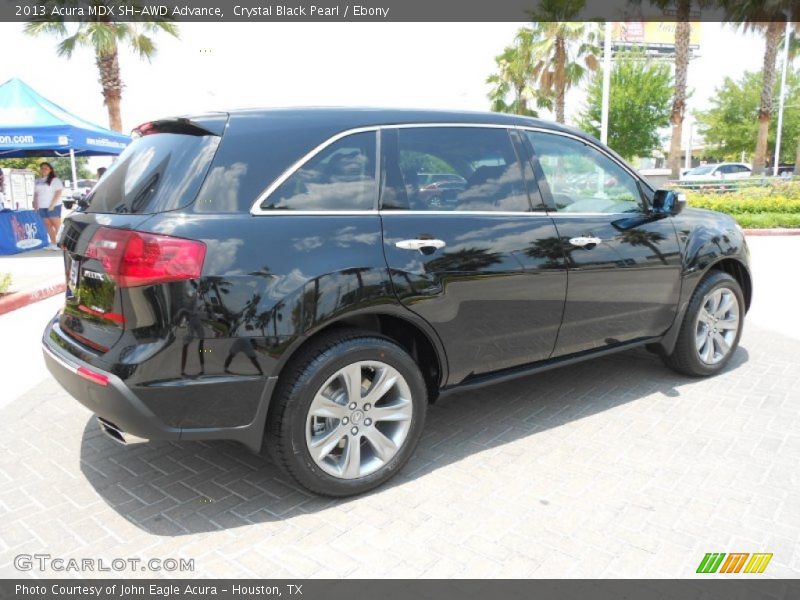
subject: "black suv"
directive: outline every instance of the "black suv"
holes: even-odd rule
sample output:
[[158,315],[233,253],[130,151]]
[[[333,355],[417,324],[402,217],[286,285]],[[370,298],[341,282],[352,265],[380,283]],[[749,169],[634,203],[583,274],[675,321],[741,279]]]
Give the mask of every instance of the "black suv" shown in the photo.
[[[421,434],[427,407],[441,392],[486,384],[641,345],[661,354],[668,365],[689,376],[712,375],[723,368],[737,347],[752,289],[745,238],[731,217],[684,207],[684,198],[670,191],[656,191],[615,153],[576,130],[523,117],[496,114],[363,109],[278,109],[241,111],[153,121],[138,128],[139,138],[122,154],[87,198],[88,206],[67,218],[60,239],[68,284],[64,306],[42,337],[47,366],[64,388],[97,415],[102,429],[121,442],[130,436],[164,440],[230,439],[259,452],[263,439],[275,461],[301,485],[318,493],[340,496],[363,492],[389,479],[409,458]],[[450,174],[457,183],[444,203],[425,193],[426,174]]]

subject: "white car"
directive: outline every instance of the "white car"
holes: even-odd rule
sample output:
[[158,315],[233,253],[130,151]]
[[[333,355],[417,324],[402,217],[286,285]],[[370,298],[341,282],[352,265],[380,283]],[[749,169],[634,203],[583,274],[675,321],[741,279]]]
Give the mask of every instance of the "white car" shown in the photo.
[[685,181],[731,180],[741,179],[745,179],[751,176],[752,172],[750,166],[743,163],[736,163],[726,162],[724,163],[708,164],[699,166],[691,169],[681,175],[680,180]]

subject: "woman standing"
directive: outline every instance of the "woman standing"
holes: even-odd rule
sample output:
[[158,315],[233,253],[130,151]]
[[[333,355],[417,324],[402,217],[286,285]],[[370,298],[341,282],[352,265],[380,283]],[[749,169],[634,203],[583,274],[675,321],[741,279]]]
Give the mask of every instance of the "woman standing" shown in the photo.
[[34,194],[34,209],[37,209],[46,226],[51,243],[46,249],[51,250],[57,250],[56,238],[61,222],[61,197],[64,187],[62,182],[56,175],[50,163],[44,162],[40,164],[41,177],[36,180]]

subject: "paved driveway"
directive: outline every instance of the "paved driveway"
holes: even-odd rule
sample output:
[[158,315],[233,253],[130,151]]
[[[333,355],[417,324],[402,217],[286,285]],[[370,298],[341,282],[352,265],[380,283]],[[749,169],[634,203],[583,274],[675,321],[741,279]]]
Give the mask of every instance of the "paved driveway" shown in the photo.
[[[307,577],[690,577],[706,552],[773,552],[765,576],[800,577],[800,339],[783,335],[757,319],[747,325],[741,346],[726,372],[710,380],[692,380],[674,374],[646,351],[635,351],[444,399],[430,408],[427,430],[411,463],[390,484],[366,496],[342,501],[316,498],[296,489],[276,468],[233,443],[156,443],[122,448],[99,433],[89,413],[48,379],[0,411],[0,577],[20,576],[13,566],[14,555],[44,553],[63,558],[194,558],[196,576]],[[37,576],[93,576],[35,570]],[[125,571],[128,576],[156,576],[160,573]]]

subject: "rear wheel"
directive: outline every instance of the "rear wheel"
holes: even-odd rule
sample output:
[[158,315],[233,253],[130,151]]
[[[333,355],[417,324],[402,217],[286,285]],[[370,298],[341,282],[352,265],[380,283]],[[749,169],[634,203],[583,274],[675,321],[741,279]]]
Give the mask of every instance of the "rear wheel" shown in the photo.
[[389,339],[355,331],[340,331],[322,338],[301,352],[289,367],[277,391],[268,421],[267,444],[277,464],[304,487],[316,493],[333,496],[353,495],[372,489],[392,477],[410,458],[422,432],[427,404],[426,386],[417,365],[403,349]]
[[721,371],[730,359],[737,348],[741,335],[744,316],[744,300],[740,285],[731,275],[720,271],[713,271],[699,284],[687,308],[676,345],[672,353],[664,357],[666,364],[680,373],[692,376],[708,376]]

